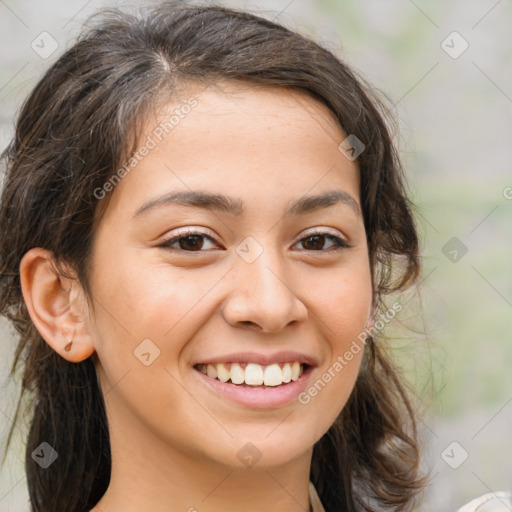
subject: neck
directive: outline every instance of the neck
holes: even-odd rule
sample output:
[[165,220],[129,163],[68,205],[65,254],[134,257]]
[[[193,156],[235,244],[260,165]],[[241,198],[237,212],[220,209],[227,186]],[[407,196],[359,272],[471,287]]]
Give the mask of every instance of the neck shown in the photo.
[[129,428],[122,429],[122,424],[111,425],[111,432],[118,433],[111,437],[112,471],[109,488],[92,512],[137,512],[149,510],[153,512],[254,512],[277,510],[284,512],[310,512],[308,489],[312,448],[284,466],[277,467],[265,466],[263,458],[251,467],[224,465],[198,454],[177,450],[160,439],[148,438],[147,430],[143,435],[132,423]]

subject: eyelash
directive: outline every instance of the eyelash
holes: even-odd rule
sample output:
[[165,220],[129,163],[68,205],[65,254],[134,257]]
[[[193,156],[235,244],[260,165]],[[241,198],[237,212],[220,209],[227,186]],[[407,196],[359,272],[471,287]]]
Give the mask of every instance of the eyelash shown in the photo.
[[[297,243],[303,242],[316,236],[323,236],[333,242],[334,246],[328,249],[314,250],[308,250],[316,253],[320,252],[335,251],[352,247],[345,240],[340,237],[319,229],[317,229],[306,234],[308,235],[300,239]],[[184,252],[208,252],[203,250],[194,251],[178,248],[171,247],[171,245],[190,236],[196,236],[203,237],[215,242],[214,238],[201,231],[189,229],[185,233],[181,233],[166,240],[159,244],[158,247],[170,250]]]

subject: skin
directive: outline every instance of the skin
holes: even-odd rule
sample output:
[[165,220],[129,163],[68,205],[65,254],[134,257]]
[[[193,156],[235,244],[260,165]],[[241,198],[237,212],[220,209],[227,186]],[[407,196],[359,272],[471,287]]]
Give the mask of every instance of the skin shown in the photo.
[[[308,485],[312,448],[335,420],[352,391],[362,358],[362,350],[307,405],[295,401],[283,406],[259,409],[239,405],[209,390],[192,367],[194,361],[237,351],[271,353],[288,349],[311,355],[317,360],[309,383],[314,383],[347,349],[368,324],[372,305],[372,287],[364,225],[359,208],[359,173],[357,162],[349,161],[337,148],[346,136],[325,106],[305,94],[283,89],[227,83],[202,90],[190,88],[184,98],[194,96],[199,104],[116,186],[95,234],[91,277],[92,299],[88,302],[78,281],[61,277],[52,264],[52,254],[38,247],[26,253],[21,265],[23,293],[31,316],[42,337],[63,357],[75,363],[93,355],[105,400],[110,432],[113,466],[110,487],[93,511],[220,512],[275,510],[294,512],[309,510]],[[134,217],[135,212],[148,201],[172,191],[200,190],[240,198],[246,207],[244,215],[180,205],[161,205]],[[283,215],[291,201],[330,190],[342,190],[353,198],[357,207],[340,203],[301,215]],[[158,247],[163,241],[185,231],[190,226],[213,238],[200,238],[201,251],[187,251],[176,241],[172,247]],[[248,236],[256,240],[263,252],[250,265],[235,251]],[[147,367],[133,353],[144,339],[150,339],[161,354]],[[251,468],[241,463],[236,453],[250,441],[262,456]],[[312,227],[345,240],[351,247],[338,249],[329,237],[312,240],[308,234]],[[166,116],[148,118],[142,142]],[[69,353],[63,348],[71,338],[74,342]],[[167,105],[167,118],[178,103]]]

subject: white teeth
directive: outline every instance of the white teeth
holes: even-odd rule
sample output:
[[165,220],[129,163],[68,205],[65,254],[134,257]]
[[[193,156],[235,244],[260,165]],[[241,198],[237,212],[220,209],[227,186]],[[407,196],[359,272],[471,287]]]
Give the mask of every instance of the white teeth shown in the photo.
[[230,372],[228,371],[223,363],[221,363],[216,365],[217,371],[217,378],[222,382],[227,382],[230,378]]
[[278,364],[272,364],[265,367],[264,374],[264,386],[277,386],[283,384],[283,376],[282,371]]
[[248,363],[245,369],[245,383],[249,385],[263,385],[263,369],[261,365],[252,363]]
[[206,365],[206,373],[209,377],[213,378],[217,378],[218,375],[216,365],[215,365],[210,364]]
[[283,367],[282,374],[282,379],[284,383],[289,383],[291,380],[292,375],[290,363],[285,363]]
[[234,384],[243,384],[245,379],[245,373],[244,371],[238,363],[232,363],[231,365],[230,372],[231,382]]
[[219,380],[224,383],[230,380],[233,384],[238,385],[246,384],[253,386],[276,386],[293,381],[297,381],[303,373],[304,365],[296,361],[284,363],[282,369],[279,363],[275,363],[265,366],[253,363],[247,363],[244,370],[241,363],[228,363],[204,364],[198,365],[198,369],[209,377]]
[[291,370],[291,377],[293,381],[299,380],[298,379],[300,375],[300,368],[301,366],[299,362],[296,361],[292,363]]

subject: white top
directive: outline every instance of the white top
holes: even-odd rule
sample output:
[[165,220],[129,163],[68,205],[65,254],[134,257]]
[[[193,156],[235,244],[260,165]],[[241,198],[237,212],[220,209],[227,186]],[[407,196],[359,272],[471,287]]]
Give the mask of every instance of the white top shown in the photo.
[[314,486],[312,482],[310,480],[309,485],[309,501],[310,499],[311,512],[325,512],[325,510],[321,502]]
[[510,512],[512,509],[512,492],[504,492],[495,492],[486,494],[473,500],[458,510],[457,512]]
[[[460,508],[457,512],[512,512],[512,492],[505,492],[501,491],[486,494],[477,498]],[[311,512],[326,512],[319,498],[315,488],[312,482],[309,482],[309,496],[311,508]]]

